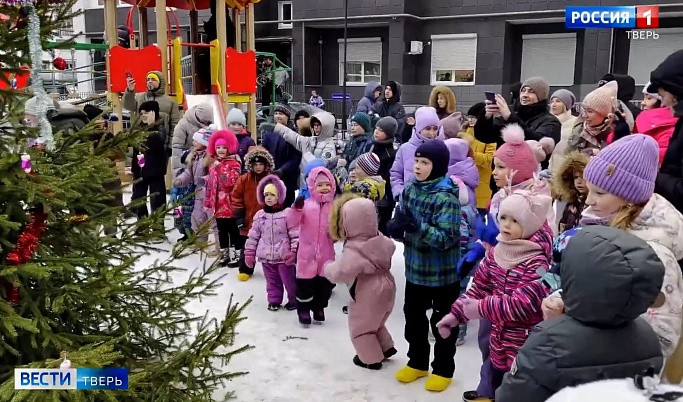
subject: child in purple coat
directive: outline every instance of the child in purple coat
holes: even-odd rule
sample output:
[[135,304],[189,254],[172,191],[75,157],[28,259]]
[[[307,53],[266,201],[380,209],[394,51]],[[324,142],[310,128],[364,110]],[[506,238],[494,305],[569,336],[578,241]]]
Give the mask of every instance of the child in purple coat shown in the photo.
[[287,292],[288,302],[284,307],[288,310],[293,310],[297,308],[295,300],[296,274],[295,262],[299,239],[299,227],[288,222],[288,216],[291,209],[282,207],[287,193],[283,182],[276,175],[268,175],[259,182],[257,189],[257,200],[263,207],[254,217],[245,246],[245,263],[249,268],[253,268],[257,257],[262,264],[267,284],[268,310],[275,311],[280,309],[283,299],[283,285]]

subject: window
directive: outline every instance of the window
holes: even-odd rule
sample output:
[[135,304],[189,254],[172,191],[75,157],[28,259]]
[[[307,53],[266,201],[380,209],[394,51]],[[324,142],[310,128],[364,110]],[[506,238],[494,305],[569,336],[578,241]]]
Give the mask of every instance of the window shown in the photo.
[[432,35],[431,39],[432,43],[431,56],[431,76],[430,80],[432,85],[438,85],[436,84],[455,86],[462,85],[474,85],[475,81],[476,60],[477,50],[477,35],[473,33],[463,34]]
[[[381,38],[349,38],[347,46],[347,75],[346,79],[347,85],[354,85],[363,86],[369,82],[374,81],[381,82],[381,73],[382,67],[381,63],[382,57],[382,45]],[[339,86],[343,85],[344,40],[339,38]]]
[[655,40],[630,40],[630,46],[628,72],[635,80],[637,85],[645,85],[649,80],[651,71],[663,61],[668,56],[681,48],[681,43],[683,43],[683,29],[679,28],[661,28],[656,30],[660,37]]
[[[278,19],[281,21],[292,21],[293,17],[292,1],[279,1],[278,6]],[[278,24],[278,29],[292,29],[293,25],[291,22],[282,22]]]
[[533,77],[544,77],[550,86],[569,86],[574,85],[575,71],[576,39],[576,33],[563,33],[557,34],[523,35],[522,63],[521,64],[521,81]]

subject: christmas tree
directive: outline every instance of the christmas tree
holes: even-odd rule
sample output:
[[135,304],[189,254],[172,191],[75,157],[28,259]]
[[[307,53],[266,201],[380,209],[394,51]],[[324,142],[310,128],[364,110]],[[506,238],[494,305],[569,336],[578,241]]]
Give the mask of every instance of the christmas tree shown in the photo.
[[[22,73],[21,66],[40,69],[41,46],[50,40],[50,33],[72,16],[73,1],[10,4],[0,1],[0,46],[2,57],[0,66],[0,100],[0,289],[0,401],[7,401],[210,401],[214,391],[223,388],[230,378],[245,373],[232,373],[221,368],[236,354],[250,347],[235,347],[236,326],[242,319],[246,304],[229,303],[224,315],[218,319],[194,315],[187,310],[188,303],[213,295],[222,282],[216,264],[196,268],[181,285],[171,280],[183,271],[176,262],[203,247],[191,241],[175,245],[167,259],[142,267],[141,258],[155,251],[148,244],[159,233],[148,229],[162,225],[167,211],[159,211],[139,221],[121,219],[125,207],[110,207],[114,193],[103,190],[103,185],[117,175],[112,159],[132,146],[140,146],[148,133],[136,128],[113,135],[101,131],[93,122],[78,132],[51,132],[49,126],[30,127],[23,123],[23,103],[33,95],[12,88],[13,76]],[[73,368],[124,367],[129,369],[129,389],[115,391],[93,390],[18,391],[14,389],[14,368],[56,368],[69,366]],[[33,92],[44,96],[37,71],[32,70]],[[116,236],[104,235],[102,228],[117,226]],[[37,136],[46,141],[37,147],[29,146]]]

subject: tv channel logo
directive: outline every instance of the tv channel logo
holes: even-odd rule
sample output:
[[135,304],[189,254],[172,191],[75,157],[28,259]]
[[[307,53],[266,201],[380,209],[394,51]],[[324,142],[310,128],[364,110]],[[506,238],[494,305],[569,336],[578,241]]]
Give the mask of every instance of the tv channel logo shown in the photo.
[[30,390],[63,390],[67,389],[80,390],[91,390],[95,389],[110,390],[128,389],[128,368],[80,368],[78,369],[15,369],[15,389]]
[[576,29],[577,28],[633,28],[650,29],[659,27],[659,13],[658,6],[606,6],[602,7],[566,7],[566,11],[565,22],[566,28]]

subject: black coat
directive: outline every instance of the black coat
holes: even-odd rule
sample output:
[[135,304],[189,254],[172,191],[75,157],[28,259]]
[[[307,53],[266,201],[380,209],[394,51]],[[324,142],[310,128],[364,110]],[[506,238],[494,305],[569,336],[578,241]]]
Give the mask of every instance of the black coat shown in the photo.
[[146,139],[144,153],[145,165],[141,168],[138,164],[137,156],[141,151],[135,148],[132,160],[131,170],[135,179],[143,178],[150,179],[164,177],[166,173],[168,160],[165,146],[166,132],[165,126],[161,123],[148,129],[150,131]]
[[655,192],[661,195],[674,205],[678,211],[683,212],[683,116],[676,123],[675,128],[661,165],[655,184]]
[[392,193],[390,179],[390,170],[395,160],[396,152],[393,146],[393,143],[373,143],[372,148],[370,151],[377,155],[380,160],[380,165],[378,173],[385,181],[385,197],[377,203],[381,207],[393,208],[395,205],[394,199]]
[[388,100],[382,96],[373,106],[371,112],[375,117],[380,118],[389,116],[395,118],[398,124],[396,134],[400,142],[401,140],[402,134],[406,128],[405,120],[406,118],[405,110],[401,102],[402,85],[399,83],[394,81],[390,81],[387,85],[393,89],[393,94],[392,98]]
[[[477,140],[484,143],[497,143],[499,147],[504,143],[501,135],[501,131],[504,126],[508,124],[517,123],[523,128],[525,135],[525,140],[534,140],[539,141],[544,137],[552,138],[556,144],[560,141],[561,135],[561,124],[558,119],[547,111],[547,101],[542,101],[532,105],[519,106],[519,110],[511,114],[506,122],[501,117],[493,118],[486,118],[484,110],[474,127],[474,135]],[[541,165],[543,169],[547,169],[549,162],[549,156]]]
[[298,184],[300,173],[299,169],[302,157],[302,155],[295,147],[290,144],[282,137],[272,131],[263,134],[261,145],[273,156],[276,170],[282,170],[281,178],[287,188],[287,192],[292,199],[295,190],[298,188]]

